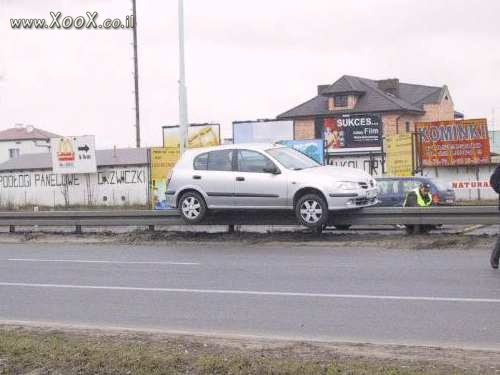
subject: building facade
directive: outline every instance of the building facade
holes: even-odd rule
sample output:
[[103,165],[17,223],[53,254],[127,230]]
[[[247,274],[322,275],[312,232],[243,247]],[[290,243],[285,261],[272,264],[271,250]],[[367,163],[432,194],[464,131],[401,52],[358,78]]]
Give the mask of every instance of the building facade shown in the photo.
[[316,129],[316,137],[325,118],[349,115],[356,115],[377,114],[381,117],[384,135],[400,134],[409,133],[415,131],[415,122],[452,120],[463,116],[455,110],[452,98],[447,86],[431,86],[403,83],[396,79],[375,80],[345,75],[331,85],[319,85],[317,89],[317,95],[311,99],[277,116],[280,119],[291,119],[296,122],[296,126],[306,129]]
[[[315,97],[277,116],[278,119],[288,119],[294,121],[295,140],[314,137],[326,139],[328,163],[333,165],[352,166],[364,169],[373,175],[380,175],[384,173],[383,141],[385,137],[396,134],[414,133],[416,122],[450,120],[464,117],[456,111],[448,86],[431,86],[403,83],[396,79],[375,80],[345,75],[330,85],[319,85]],[[334,126],[337,121],[345,131],[340,131],[340,147],[332,148],[328,146],[329,127]],[[357,124],[371,124],[377,121],[377,129],[361,126],[351,129],[346,129],[345,122],[350,120]],[[375,133],[376,137],[365,134]],[[363,142],[368,146],[363,148]]]
[[0,165],[0,209],[16,209],[29,208],[36,206],[43,208],[90,206],[139,206],[144,207],[149,204],[149,165],[147,149],[112,149],[112,150],[96,150],[97,172],[88,174],[62,174],[52,173],[51,153],[33,154],[26,154],[11,159]]

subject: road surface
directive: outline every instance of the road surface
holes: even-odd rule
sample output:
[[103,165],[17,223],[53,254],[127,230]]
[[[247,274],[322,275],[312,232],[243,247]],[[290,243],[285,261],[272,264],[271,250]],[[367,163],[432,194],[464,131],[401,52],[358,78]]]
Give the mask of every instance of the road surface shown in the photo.
[[323,244],[310,247],[307,243],[246,245],[235,241],[222,245],[185,244],[171,247],[114,245],[0,244],[0,323],[24,322],[95,327],[112,327],[216,335],[245,336],[324,341],[419,345],[500,350],[500,272],[490,269],[487,250],[439,250],[411,251],[347,248],[331,248]]

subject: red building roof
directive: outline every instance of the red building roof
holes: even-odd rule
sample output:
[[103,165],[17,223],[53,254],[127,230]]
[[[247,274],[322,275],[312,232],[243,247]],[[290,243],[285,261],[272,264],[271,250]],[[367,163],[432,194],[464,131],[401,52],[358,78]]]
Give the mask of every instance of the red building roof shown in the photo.
[[22,126],[16,127],[3,130],[0,130],[0,141],[8,141],[31,140],[47,140],[54,137],[60,137],[59,135],[40,129],[36,128],[32,126]]

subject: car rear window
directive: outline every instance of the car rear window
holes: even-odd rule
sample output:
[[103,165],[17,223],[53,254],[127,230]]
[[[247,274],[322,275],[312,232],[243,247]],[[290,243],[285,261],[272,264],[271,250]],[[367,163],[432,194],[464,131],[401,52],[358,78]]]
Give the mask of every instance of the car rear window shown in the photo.
[[208,166],[208,153],[204,153],[196,157],[193,164],[195,170],[207,170]]

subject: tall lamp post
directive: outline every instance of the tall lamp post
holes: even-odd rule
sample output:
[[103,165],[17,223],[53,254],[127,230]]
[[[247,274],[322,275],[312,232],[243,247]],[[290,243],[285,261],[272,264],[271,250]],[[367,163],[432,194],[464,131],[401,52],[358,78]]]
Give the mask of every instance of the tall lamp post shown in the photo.
[[136,137],[136,147],[141,148],[140,120],[139,95],[139,71],[138,64],[137,41],[137,19],[136,4],[136,0],[132,0],[133,12],[133,41],[134,63],[134,85],[135,103]]
[[179,0],[178,4],[179,44],[179,113],[180,147],[180,153],[182,154],[185,150],[187,146],[188,118],[187,99],[187,92],[185,76],[184,42],[184,31],[183,8],[183,0]]

